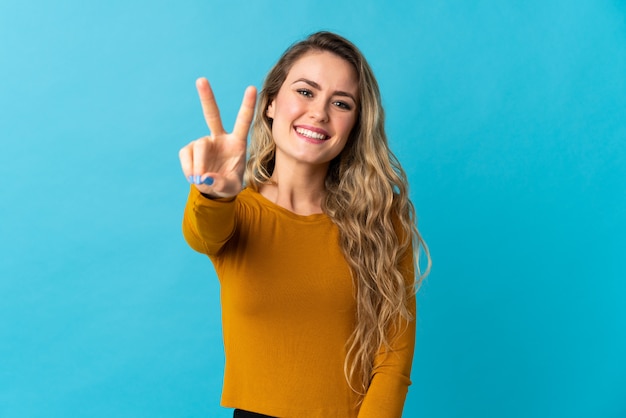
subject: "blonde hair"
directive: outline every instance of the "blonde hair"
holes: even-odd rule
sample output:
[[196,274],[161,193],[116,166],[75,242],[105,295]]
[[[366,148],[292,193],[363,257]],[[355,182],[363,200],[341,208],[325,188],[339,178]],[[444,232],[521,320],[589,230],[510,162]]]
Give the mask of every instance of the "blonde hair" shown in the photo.
[[[420,283],[430,269],[430,258],[428,250],[417,229],[415,210],[408,196],[407,177],[399,162],[389,148],[384,126],[384,116],[378,84],[370,67],[360,51],[350,42],[341,36],[328,32],[317,32],[288,48],[268,74],[260,93],[252,131],[245,180],[248,187],[258,190],[259,185],[270,183],[275,161],[275,146],[271,132],[272,121],[266,114],[267,107],[276,96],[293,64],[309,51],[328,51],[347,61],[354,67],[358,76],[358,116],[347,143],[341,153],[330,163],[325,182],[326,194],[322,209],[338,227],[340,234],[340,247],[350,267],[356,292],[357,311],[355,328],[347,344],[347,355],[344,369],[348,383],[355,392],[364,395],[370,383],[375,357],[381,349],[388,350],[394,335],[390,335],[392,329],[401,332],[396,323],[413,320],[410,305]],[[410,272],[402,271],[400,262],[408,252],[414,252],[413,268]],[[420,274],[419,251],[421,246],[428,260],[425,272]],[[408,273],[412,279],[407,283]]]

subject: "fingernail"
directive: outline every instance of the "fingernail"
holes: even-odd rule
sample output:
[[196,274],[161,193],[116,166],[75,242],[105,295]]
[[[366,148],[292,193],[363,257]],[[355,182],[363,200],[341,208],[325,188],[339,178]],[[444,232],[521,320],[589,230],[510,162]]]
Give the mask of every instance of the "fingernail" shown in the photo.
[[214,182],[214,179],[211,177],[206,177],[202,182],[203,184],[211,186]]
[[187,177],[187,179],[189,183],[193,183],[193,175],[192,177],[191,175]]
[[193,180],[194,184],[200,184],[201,182],[200,178],[202,177],[200,175],[196,175]]

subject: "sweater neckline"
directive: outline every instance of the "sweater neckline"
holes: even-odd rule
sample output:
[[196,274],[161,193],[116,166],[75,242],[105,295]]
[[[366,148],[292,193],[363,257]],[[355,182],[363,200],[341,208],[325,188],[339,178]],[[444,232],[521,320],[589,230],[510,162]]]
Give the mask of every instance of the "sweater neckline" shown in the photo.
[[293,212],[273,202],[267,198],[257,191],[250,188],[244,189],[255,199],[264,206],[269,208],[282,214],[292,219],[308,222],[314,222],[324,220],[329,220],[328,214],[323,213],[319,213],[307,215],[301,215]]

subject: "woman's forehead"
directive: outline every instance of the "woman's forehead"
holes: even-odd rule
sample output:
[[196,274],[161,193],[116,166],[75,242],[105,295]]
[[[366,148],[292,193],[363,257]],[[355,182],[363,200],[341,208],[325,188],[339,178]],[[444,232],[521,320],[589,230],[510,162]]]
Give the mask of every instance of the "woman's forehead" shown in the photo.
[[358,76],[352,64],[337,55],[327,51],[310,51],[305,54],[295,61],[288,72],[285,82],[292,83],[300,79],[305,79],[315,82],[323,88],[349,91],[355,95],[358,90]]

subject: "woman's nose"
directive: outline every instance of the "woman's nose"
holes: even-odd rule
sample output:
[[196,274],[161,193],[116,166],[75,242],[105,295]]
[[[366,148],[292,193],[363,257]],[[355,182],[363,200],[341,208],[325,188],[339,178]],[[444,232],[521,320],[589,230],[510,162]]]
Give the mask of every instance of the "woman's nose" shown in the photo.
[[309,110],[309,115],[316,120],[322,122],[328,122],[328,110],[327,105],[324,101],[320,100],[316,100],[311,103]]

